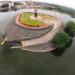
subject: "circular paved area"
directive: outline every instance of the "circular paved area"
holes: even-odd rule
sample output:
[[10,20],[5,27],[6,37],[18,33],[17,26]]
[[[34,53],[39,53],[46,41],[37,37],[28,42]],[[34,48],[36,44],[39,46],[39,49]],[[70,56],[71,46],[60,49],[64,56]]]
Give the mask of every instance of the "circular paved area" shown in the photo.
[[52,21],[48,21],[48,23],[53,25],[53,28],[49,27],[45,29],[37,30],[27,29],[20,27],[17,25],[16,26],[14,19],[15,21],[15,17],[13,17],[12,21],[10,23],[7,27],[6,29],[7,39],[8,37],[7,41],[23,40],[24,38],[24,41],[21,41],[21,42],[23,46],[24,47],[20,46],[15,46],[12,48],[19,48],[23,50],[27,50],[37,52],[43,52],[53,50],[54,48],[51,42],[48,41],[51,41],[54,36],[60,29],[61,25],[61,21],[58,19]]
[[15,19],[16,15],[10,22],[7,26],[6,29],[6,31],[5,31],[7,35],[7,37],[8,39],[6,40],[11,41],[19,40],[26,39],[32,39],[40,37],[48,32],[53,28],[49,27],[48,27],[44,29],[39,29],[37,30],[24,28],[19,26],[15,24]]
[[44,44],[32,46],[27,47],[17,46],[10,47],[13,48],[11,49],[18,48],[22,50],[30,51],[35,52],[44,52],[51,51],[57,48],[53,46],[51,42],[49,42]]
[[[45,29],[49,27],[50,26],[46,23],[45,22],[47,20],[45,19],[41,18],[43,19],[38,18],[39,21],[42,21],[44,23],[45,23],[45,24],[37,27],[35,27],[23,24],[20,22],[20,16],[22,14],[20,14],[18,15],[17,16],[15,22],[16,24],[24,28],[31,29],[35,29],[36,30],[41,29]],[[34,18],[34,19],[38,19],[36,18],[33,16],[31,16],[30,19]]]
[[58,19],[54,20],[48,21],[48,23],[53,25],[53,26],[52,30],[47,33],[44,35],[38,38],[33,39],[29,40],[21,41],[23,47],[36,45],[41,44],[47,43],[47,42],[52,40],[54,36],[60,29],[61,25],[61,21]]

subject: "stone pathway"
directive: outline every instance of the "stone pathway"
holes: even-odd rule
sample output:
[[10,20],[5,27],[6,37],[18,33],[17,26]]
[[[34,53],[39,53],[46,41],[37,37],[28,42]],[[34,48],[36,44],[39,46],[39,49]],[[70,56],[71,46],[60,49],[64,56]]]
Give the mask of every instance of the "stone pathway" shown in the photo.
[[25,50],[35,52],[45,52],[50,51],[56,49],[56,47],[54,47],[54,45],[50,42],[43,44],[40,45],[40,44],[32,46],[27,47],[23,47],[20,45],[16,45],[15,47],[15,44],[12,48],[11,46],[12,49],[17,48],[22,49],[20,50]]
[[[49,28],[43,30],[37,30],[33,31],[35,30],[25,29],[19,26],[15,25],[14,18],[13,21],[11,21],[9,25],[7,27],[6,33],[10,33],[10,35],[9,37],[9,34],[7,34],[9,38],[10,41],[16,37],[13,36],[17,36],[16,39],[20,38],[18,39],[22,38],[23,39],[24,38],[26,40],[22,41],[21,42],[22,46],[15,46],[11,48],[19,48],[23,50],[25,50],[37,52],[43,52],[50,51],[54,49],[54,47],[53,47],[51,42],[49,43],[47,42],[51,41],[54,36],[60,29],[62,25],[61,24],[61,20],[59,20],[58,18],[55,20],[48,21],[50,20],[44,22],[48,23],[51,27],[52,24],[53,27],[51,31]],[[44,33],[42,36],[34,38],[33,37],[35,36],[36,35],[37,36],[36,32],[39,32],[38,35],[43,32],[44,32]],[[33,39],[26,39],[25,37],[29,38],[26,36],[28,36],[32,37]],[[45,34],[45,31],[48,29],[48,30]],[[10,39],[11,36],[12,39]],[[10,32],[9,31],[10,29]],[[35,31],[35,34],[34,33]],[[22,36],[19,36],[20,35]]]
[[30,40],[21,41],[21,42],[23,46],[24,47],[36,45],[46,43],[49,41],[51,41],[54,36],[60,29],[61,25],[61,22],[58,18],[57,20],[51,21],[48,23],[54,25],[52,30],[50,31],[46,34],[38,38],[37,38]]
[[5,32],[7,35],[7,39],[8,37],[7,41],[12,41],[26,39],[24,40],[31,39],[32,39],[40,37],[44,35],[53,29],[50,27],[50,26],[44,29],[39,29],[37,30],[33,29],[29,29],[21,27],[15,24],[14,19],[16,18],[13,18],[11,22],[10,20],[10,22],[7,26]]

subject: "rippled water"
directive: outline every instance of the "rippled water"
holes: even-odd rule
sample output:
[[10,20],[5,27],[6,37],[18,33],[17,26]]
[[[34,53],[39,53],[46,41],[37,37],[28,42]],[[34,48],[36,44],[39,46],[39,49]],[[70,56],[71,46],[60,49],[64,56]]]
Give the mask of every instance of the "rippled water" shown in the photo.
[[[71,47],[67,48],[65,52],[64,52],[62,56],[56,56],[51,53],[52,52],[40,53],[36,53],[24,51],[17,49],[11,49],[9,44],[5,44],[5,45],[0,47],[0,75],[75,75],[75,39],[74,37]],[[6,12],[0,13],[0,33],[4,33],[5,31],[5,29],[8,24],[16,14],[21,12],[24,11],[33,11],[33,9],[30,10],[28,9],[24,10],[22,10],[14,12],[15,11],[11,12]],[[65,23],[70,20],[71,20],[75,21],[75,19],[70,17],[70,16],[66,14],[62,14],[58,12],[49,11],[43,10],[38,10],[38,12],[47,14],[52,15],[54,15],[61,19]]]

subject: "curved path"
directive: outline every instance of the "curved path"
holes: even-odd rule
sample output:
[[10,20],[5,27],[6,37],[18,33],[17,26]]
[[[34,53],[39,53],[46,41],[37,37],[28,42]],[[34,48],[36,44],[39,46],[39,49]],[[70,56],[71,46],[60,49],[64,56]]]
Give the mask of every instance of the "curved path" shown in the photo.
[[31,46],[40,44],[47,43],[49,41],[51,41],[54,36],[59,30],[61,26],[61,21],[59,19],[55,19],[57,20],[48,21],[48,23],[54,25],[52,30],[46,34],[38,38],[29,40],[21,41],[23,47]]

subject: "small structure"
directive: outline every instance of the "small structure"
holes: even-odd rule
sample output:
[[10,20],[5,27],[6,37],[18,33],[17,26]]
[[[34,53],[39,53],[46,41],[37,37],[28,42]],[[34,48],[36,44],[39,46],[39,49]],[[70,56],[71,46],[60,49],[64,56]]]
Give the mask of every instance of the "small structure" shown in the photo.
[[29,7],[34,9],[34,17],[37,17],[37,11],[40,7],[41,8],[43,7],[41,5],[37,5],[33,2],[31,1],[33,0],[28,1],[30,2],[26,2]]

